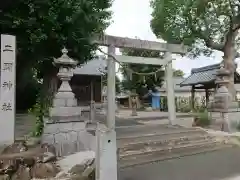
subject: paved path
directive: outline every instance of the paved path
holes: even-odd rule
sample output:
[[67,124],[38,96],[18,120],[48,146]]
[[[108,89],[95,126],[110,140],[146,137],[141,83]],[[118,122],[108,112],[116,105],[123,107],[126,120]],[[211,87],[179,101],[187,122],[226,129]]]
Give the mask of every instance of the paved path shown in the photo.
[[[130,110],[120,110],[117,114],[116,112],[116,117],[123,119],[128,119],[143,120],[147,120],[152,119],[150,120],[161,119],[168,119],[168,112],[153,111],[147,112],[149,111],[139,111],[137,112],[137,116],[132,116],[132,111]],[[176,116],[179,118],[190,117],[193,116],[189,113],[176,113]]]
[[[122,110],[124,111],[120,111],[120,113],[116,114],[116,125],[117,127],[122,126],[132,126],[141,125],[162,124],[167,124],[168,122],[168,113],[166,112],[148,112],[142,111],[138,112],[138,116],[131,116],[131,111],[129,110]],[[35,124],[35,117],[31,115],[25,114],[17,114],[16,117],[15,131],[16,137],[23,137],[23,136],[28,134],[33,131]],[[106,119],[105,115],[97,113],[96,113],[95,117],[99,122],[106,123]],[[190,115],[186,113],[177,113],[178,120],[179,119],[183,119],[186,117],[190,117]]]
[[148,164],[140,166],[136,166],[132,168],[130,168],[119,170],[119,176],[118,180],[222,180],[220,179],[228,180],[227,177],[233,177],[240,174],[240,148],[231,148],[224,150],[191,156],[183,157],[179,159],[169,160],[156,163]]

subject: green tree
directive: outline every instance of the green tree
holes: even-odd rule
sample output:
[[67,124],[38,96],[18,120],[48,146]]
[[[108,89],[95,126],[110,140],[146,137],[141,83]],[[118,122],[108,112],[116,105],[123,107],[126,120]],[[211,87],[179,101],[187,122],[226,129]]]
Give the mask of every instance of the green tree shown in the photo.
[[[11,34],[17,36],[17,88],[22,90],[17,92],[28,92],[23,90],[27,88],[29,84],[35,84],[31,81],[33,80],[41,82],[41,92],[37,99],[36,103],[31,111],[37,116],[36,129],[35,135],[40,135],[43,127],[43,116],[47,113],[52,100],[53,93],[57,86],[58,82],[56,76],[56,70],[52,63],[54,58],[61,56],[61,49],[65,46],[69,52],[69,56],[81,63],[91,59],[96,49],[96,46],[91,45],[90,39],[96,34],[103,32],[109,24],[109,19],[111,15],[109,8],[111,5],[111,0],[100,1],[98,0],[15,0],[13,1],[0,10],[0,30],[1,34]],[[18,94],[19,98],[23,94]],[[30,83],[22,83],[28,81]]]
[[151,27],[156,36],[165,40],[170,43],[183,43],[188,45],[199,44],[201,41],[205,47],[200,46],[195,46],[195,53],[207,52],[211,49],[222,51],[224,53],[223,60],[225,67],[231,72],[229,89],[232,94],[235,95],[234,84],[234,75],[235,67],[234,60],[238,54],[236,50],[240,43],[239,29],[240,27],[240,1],[236,0],[184,0],[186,1],[178,0],[151,0],[151,6],[153,9]]
[[[46,93],[49,87],[53,87],[52,84],[57,82],[55,77],[56,73],[56,68],[52,65],[53,57],[59,57],[61,54],[61,49],[65,46],[69,51],[69,56],[81,63],[90,59],[91,58],[96,47],[90,44],[90,39],[94,34],[102,33],[109,24],[109,19],[111,14],[108,9],[111,5],[111,0],[102,1],[96,0],[82,1],[84,0],[18,0],[12,1],[0,11],[0,32],[3,34],[9,34],[16,35],[17,39],[17,86],[21,86],[24,90],[27,86],[28,83],[24,83],[26,86],[20,85],[25,81],[31,80],[35,75],[36,79],[43,79],[43,84],[42,89],[46,89],[42,92]],[[28,77],[24,76],[28,73]]]
[[183,77],[184,76],[184,72],[183,71],[179,69],[180,70],[174,70],[173,72],[173,76],[176,77]]
[[[125,68],[120,68],[123,73],[123,80],[121,84],[124,89],[127,90],[136,90],[136,91],[140,96],[145,94],[147,91],[147,89],[151,89],[155,86],[161,86],[164,73],[160,66],[154,65],[131,64],[130,64],[126,64]],[[122,51],[123,55],[131,56],[150,57],[160,57],[160,56],[159,52],[155,51],[146,50],[134,49],[123,49]],[[158,72],[150,75],[139,75],[127,70],[127,69],[131,69],[135,72],[145,73]]]
[[[115,80],[116,84],[115,82],[115,88],[117,93],[120,93],[121,89],[119,88],[121,88],[120,85],[120,80],[118,76],[115,76]],[[107,86],[107,73],[105,73],[102,78],[102,84],[103,86]]]

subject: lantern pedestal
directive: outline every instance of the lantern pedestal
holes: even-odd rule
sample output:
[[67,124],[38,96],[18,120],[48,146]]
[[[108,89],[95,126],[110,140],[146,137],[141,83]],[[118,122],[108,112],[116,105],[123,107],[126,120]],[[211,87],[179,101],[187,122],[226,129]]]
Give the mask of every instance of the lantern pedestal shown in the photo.
[[62,82],[62,83],[55,96],[53,100],[53,106],[50,110],[49,117],[45,122],[44,130],[42,138],[42,143],[46,143],[54,145],[58,156],[63,156],[75,153],[84,150],[94,150],[95,146],[93,142],[95,142],[94,136],[87,132],[86,127],[86,123],[81,117],[81,108],[77,105],[77,101],[73,92],[69,84],[69,82],[73,75],[73,69],[78,63],[72,59],[68,57],[67,53],[68,51],[64,48],[62,51],[63,55],[59,58],[54,60],[54,64],[60,69],[57,75]]

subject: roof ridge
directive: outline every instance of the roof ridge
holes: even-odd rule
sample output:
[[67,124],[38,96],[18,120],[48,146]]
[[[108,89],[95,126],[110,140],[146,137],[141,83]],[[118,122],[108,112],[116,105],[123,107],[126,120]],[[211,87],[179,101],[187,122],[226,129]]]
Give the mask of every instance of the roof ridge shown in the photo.
[[198,68],[193,68],[191,71],[192,75],[194,73],[206,71],[215,69],[219,69],[220,68],[220,64],[222,63],[216,63],[218,64],[213,64],[211,65]]

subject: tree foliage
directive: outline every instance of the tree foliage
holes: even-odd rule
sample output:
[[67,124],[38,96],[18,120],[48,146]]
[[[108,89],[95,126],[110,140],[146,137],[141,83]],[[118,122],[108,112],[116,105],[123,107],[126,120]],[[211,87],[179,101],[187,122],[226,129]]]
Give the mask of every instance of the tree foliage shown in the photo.
[[183,71],[179,69],[177,70],[173,70],[173,76],[176,77],[183,77],[185,75]]
[[205,46],[205,48],[201,47],[195,49],[197,53],[204,51],[208,53],[210,49],[221,50],[224,54],[224,64],[231,74],[229,87],[234,95],[233,84],[233,76],[235,68],[234,62],[233,62],[237,54],[237,50],[240,43],[239,29],[240,27],[240,0],[184,0],[186,1],[178,0],[152,0],[151,5],[153,9],[151,25],[153,31],[158,38],[161,38],[171,43],[183,43],[189,45],[202,42]]
[[[120,84],[121,86],[120,81],[120,80],[118,76],[116,74],[115,79],[115,87],[116,93],[120,93],[121,89]],[[107,86],[107,73],[105,73],[102,77],[102,86]]]
[[[123,88],[127,90],[136,90],[137,93],[141,95],[145,94],[146,88],[150,89],[154,87],[155,86],[161,86],[164,73],[161,68],[162,66],[153,65],[131,64],[126,64],[126,68],[122,68],[123,76],[124,77],[122,83]],[[148,50],[134,49],[123,49],[122,52],[125,55],[131,56],[150,57],[160,57],[160,56],[159,52],[155,51]],[[130,69],[135,72],[146,73],[157,72],[157,73],[150,75],[144,76],[146,75],[140,75],[132,73],[126,69]]]
[[29,65],[31,67],[37,67],[38,73],[43,74],[49,72],[52,67],[52,59],[61,55],[61,50],[65,45],[69,52],[70,56],[79,61],[87,60],[91,57],[91,53],[94,48],[93,46],[89,46],[89,40],[94,34],[102,32],[108,25],[108,19],[110,16],[110,12],[106,10],[111,5],[110,0],[106,1],[90,0],[92,1],[74,0],[18,0],[0,12],[0,29],[1,33],[13,34],[17,36],[18,58],[18,67]]
[[[1,8],[0,13],[0,30],[1,34],[11,34],[17,36],[17,87],[26,88],[28,84],[28,80],[32,81],[33,77],[40,79],[55,73],[53,64],[53,57],[59,57],[61,54],[61,49],[65,46],[69,51],[69,56],[81,63],[88,60],[92,57],[95,47],[90,44],[90,38],[97,33],[102,33],[108,25],[111,12],[108,10],[111,5],[111,0],[102,1],[96,0],[14,0],[16,1],[10,0],[11,2]],[[26,86],[21,85],[24,81]],[[27,73],[28,77],[25,76]]]

